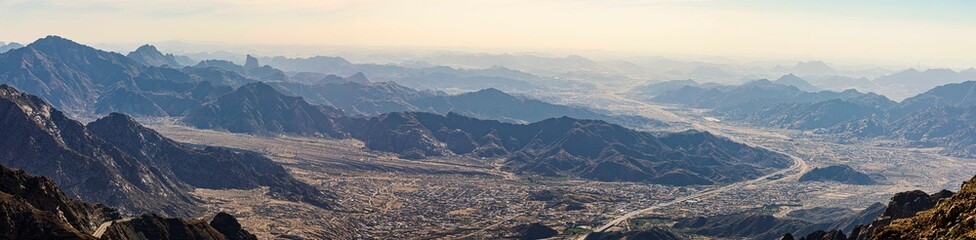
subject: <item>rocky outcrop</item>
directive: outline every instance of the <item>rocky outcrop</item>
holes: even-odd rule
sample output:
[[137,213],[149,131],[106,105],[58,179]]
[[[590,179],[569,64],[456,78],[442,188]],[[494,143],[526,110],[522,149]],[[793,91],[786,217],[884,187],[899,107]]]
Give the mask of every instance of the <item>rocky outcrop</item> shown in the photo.
[[21,170],[12,170],[0,164],[0,224],[0,239],[96,239],[88,234],[96,229],[104,220],[116,218],[120,215],[115,211],[102,205],[87,203],[66,197],[49,178],[32,176]]
[[833,165],[821,168],[816,168],[802,175],[798,180],[802,182],[809,181],[830,181],[858,185],[872,185],[878,183],[869,176],[846,165]]
[[119,214],[117,210],[98,204],[89,203],[66,197],[59,189],[54,182],[47,178],[32,176],[21,170],[12,170],[0,164],[0,224],[0,239],[158,239],[210,239],[214,240],[257,239],[252,234],[242,229],[235,218],[225,213],[219,213],[210,224],[200,220],[187,220],[162,217],[150,214],[132,218],[125,218]]
[[966,219],[976,219],[971,213],[976,209],[976,194],[976,188],[973,184],[975,178],[964,184],[959,193],[954,194],[950,191],[944,190],[930,195],[918,190],[899,193],[894,196],[880,215],[869,224],[860,225],[851,230],[849,235],[845,236],[844,232],[835,227],[825,228],[833,230],[823,230],[812,233],[801,239],[856,240],[877,239],[965,239],[976,237],[976,226]]
[[515,227],[516,238],[523,240],[540,239],[544,239],[553,237],[557,235],[559,232],[541,223],[536,222],[534,223],[525,224],[521,225]]
[[220,212],[211,220],[210,225],[229,239],[232,240],[247,240],[258,239],[252,234],[251,234],[242,228],[240,223],[234,217],[229,214],[222,212]]
[[126,55],[127,57],[147,66],[152,66],[157,67],[166,66],[172,68],[178,68],[183,66],[177,61],[175,56],[171,54],[164,54],[159,51],[155,46],[147,44],[139,47],[135,51],[131,52]]

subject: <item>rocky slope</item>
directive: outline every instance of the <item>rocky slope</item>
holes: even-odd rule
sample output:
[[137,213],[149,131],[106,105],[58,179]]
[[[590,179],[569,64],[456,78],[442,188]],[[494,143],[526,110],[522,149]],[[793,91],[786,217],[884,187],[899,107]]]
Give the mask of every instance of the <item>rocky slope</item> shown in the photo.
[[216,129],[223,129],[231,132],[267,134],[285,133],[301,135],[313,135],[337,137],[343,137],[342,131],[334,120],[344,114],[337,109],[309,104],[299,97],[286,96],[278,92],[268,85],[260,82],[246,85],[188,112],[182,121],[197,128]]
[[256,239],[253,235],[242,229],[234,217],[221,212],[208,224],[199,220],[186,220],[147,215],[131,219],[122,217],[117,210],[98,204],[94,204],[69,198],[62,193],[54,182],[47,178],[32,176],[21,170],[12,170],[0,164],[0,223],[0,239],[211,239],[215,240],[232,239]]
[[140,73],[141,65],[133,60],[119,54],[102,51],[56,36],[48,36],[32,43],[23,48],[16,49],[0,55],[0,83],[6,83],[16,86],[21,89],[44,98],[56,107],[77,110],[87,109],[98,98],[98,93],[107,91],[118,86],[133,86],[132,79]]
[[60,185],[65,186],[64,190],[71,196],[87,201],[97,202],[121,208],[126,211],[138,212],[147,211],[181,215],[187,214],[195,209],[186,192],[190,187],[181,182],[162,175],[149,166],[97,136],[79,122],[69,119],[61,112],[44,102],[40,98],[26,94],[6,85],[0,85],[0,128],[6,134],[0,135],[0,163],[13,167],[26,170],[30,173],[49,177]]
[[188,108],[195,107],[228,91],[219,86],[239,86],[256,80],[228,71],[217,68],[206,68],[186,67],[178,70],[177,56],[161,54],[151,46],[144,46],[130,54],[131,58],[116,53],[103,51],[56,36],[48,36],[23,47],[0,55],[0,83],[15,86],[24,91],[38,96],[58,108],[72,113],[85,114],[95,113],[106,114],[115,111],[122,111],[129,114],[155,116],[180,116]]
[[[972,192],[976,192],[971,180],[965,183],[959,193],[954,193],[944,190],[930,195],[918,190],[899,193],[892,197],[882,213],[868,224],[859,225],[851,230],[841,229],[835,227],[819,228],[824,229],[805,235],[799,239],[850,240],[883,239],[966,239],[973,238],[975,234],[972,225],[965,222],[970,218],[971,209],[965,211],[966,206],[974,206]],[[783,239],[795,238],[794,235],[786,235]]]
[[251,189],[267,185],[273,197],[295,201],[303,201],[327,209],[332,207],[332,196],[296,179],[283,167],[258,153],[235,149],[207,146],[194,148],[176,142],[165,137],[153,130],[142,126],[133,119],[123,114],[114,113],[90,123],[87,126],[93,134],[111,143],[141,161],[152,165],[157,170],[174,176],[195,188],[220,189]]
[[210,147],[192,148],[184,146],[143,127],[125,115],[114,114],[91,123],[87,126],[68,118],[61,112],[34,96],[26,94],[6,85],[0,85],[0,128],[6,134],[0,135],[0,163],[25,170],[31,173],[46,176],[63,186],[69,196],[116,207],[127,213],[152,212],[175,216],[188,216],[199,210],[194,200],[187,192],[196,187],[222,189],[230,188],[247,189],[263,186],[270,186],[272,196],[291,200],[304,201],[328,208],[329,196],[295,179],[280,166],[259,154],[245,151]]
[[803,210],[799,213],[792,213],[784,217],[776,217],[760,209],[754,209],[739,213],[707,217],[699,217],[679,220],[674,226],[675,229],[684,232],[713,237],[724,238],[773,239],[778,239],[786,234],[793,236],[804,236],[815,233],[822,229],[835,229],[849,232],[861,225],[869,223],[880,215],[886,209],[883,204],[878,203],[858,212],[847,210],[837,214],[837,209],[817,209]]

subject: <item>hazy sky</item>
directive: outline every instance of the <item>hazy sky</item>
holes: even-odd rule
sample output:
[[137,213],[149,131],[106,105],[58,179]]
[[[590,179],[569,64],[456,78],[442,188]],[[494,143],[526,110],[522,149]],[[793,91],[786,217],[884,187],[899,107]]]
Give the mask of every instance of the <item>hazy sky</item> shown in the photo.
[[976,54],[976,1],[910,1],[888,0],[837,1],[733,0],[538,0],[530,1],[508,0],[473,1],[467,0],[320,0],[148,0],[132,1],[110,0],[0,0],[0,41],[29,42],[45,35],[54,34],[88,43],[120,43],[177,41],[246,44],[281,44],[353,46],[468,48],[512,50],[603,50],[647,54],[685,54],[727,56],[807,57],[881,59],[911,62],[920,61],[939,61],[971,66]]

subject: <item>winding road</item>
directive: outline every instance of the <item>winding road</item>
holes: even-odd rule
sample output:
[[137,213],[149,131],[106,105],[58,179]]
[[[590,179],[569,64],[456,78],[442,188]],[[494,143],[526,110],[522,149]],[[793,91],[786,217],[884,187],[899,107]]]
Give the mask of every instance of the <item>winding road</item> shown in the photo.
[[[629,212],[616,218],[605,224],[593,230],[593,232],[603,232],[623,222],[635,217],[666,207],[685,201],[693,199],[706,199],[717,194],[747,186],[759,183],[774,182],[768,178],[778,175],[784,175],[792,171],[796,172],[792,175],[798,175],[803,172],[802,170],[806,168],[806,164],[804,160],[794,156],[786,155],[790,156],[794,163],[791,167],[768,174],[752,180],[734,183],[726,186],[689,195],[677,198],[667,202],[659,203],[649,207]],[[585,239],[589,234],[579,237],[580,240]]]
[[[581,236],[577,239],[584,240],[592,233],[598,233],[603,232],[630,219],[679,203],[693,199],[706,199],[721,193],[756,184],[766,184],[780,181],[789,178],[797,177],[808,169],[808,166],[804,160],[798,157],[786,153],[778,152],[789,157],[794,161],[792,166],[751,180],[739,182],[713,189],[677,198],[670,201],[660,203],[641,209],[629,212],[614,219],[601,226],[596,228],[590,233]],[[709,125],[712,123],[704,123],[670,113],[670,117],[675,117],[690,122],[695,129],[708,131],[718,135],[724,135],[729,138],[749,145],[758,146],[742,139],[737,139],[726,134],[718,128]],[[620,100],[638,104],[646,108],[652,107],[651,105],[614,94],[610,94]],[[778,175],[783,176],[772,181],[770,178]]]

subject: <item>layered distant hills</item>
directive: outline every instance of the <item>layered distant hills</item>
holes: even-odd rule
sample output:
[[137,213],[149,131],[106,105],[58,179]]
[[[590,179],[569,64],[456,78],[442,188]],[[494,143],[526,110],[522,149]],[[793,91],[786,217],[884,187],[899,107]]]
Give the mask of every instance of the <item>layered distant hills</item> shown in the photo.
[[[384,65],[348,65],[337,59],[263,59],[274,64],[288,63],[305,70],[316,61],[332,62],[327,68],[336,67],[335,74],[350,74],[343,77],[305,73],[298,82],[280,70],[258,63],[258,58],[248,56],[244,65],[218,60],[207,60],[185,68],[176,56],[161,53],[152,46],[142,46],[128,56],[97,50],[54,35],[0,56],[0,82],[6,82],[51,101],[52,107],[35,98],[31,109],[65,108],[77,113],[103,114],[121,112],[144,116],[179,116],[183,122],[196,127],[259,134],[284,134],[361,139],[370,149],[393,152],[408,158],[453,155],[467,155],[505,159],[504,168],[519,173],[575,177],[611,181],[639,181],[678,185],[727,183],[760,176],[791,164],[785,156],[738,143],[703,132],[649,133],[630,130],[616,124],[638,127],[667,126],[663,122],[640,117],[615,116],[583,108],[552,104],[525,97],[514,96],[493,88],[456,95],[411,89],[394,83],[369,81],[361,72],[374,73],[380,78],[411,72],[417,74],[395,78],[401,82],[438,80],[442,78],[470,80],[486,86],[531,87],[526,81],[542,80],[531,75],[503,68],[471,70],[436,67],[425,69],[409,69]],[[119,200],[117,204],[130,203],[134,209],[155,208],[163,212],[186,208],[173,206],[187,203],[179,197],[192,187],[248,188],[256,185],[270,186],[276,196],[312,202],[326,202],[325,197],[310,193],[309,187],[298,184],[275,167],[245,168],[270,162],[258,155],[235,150],[189,147],[166,140],[122,115],[114,114],[85,126],[71,120],[62,114],[53,114],[59,129],[72,129],[91,139],[74,141],[87,145],[65,145],[71,154],[84,154],[100,167],[133,166],[111,171],[136,171],[130,174],[112,175],[100,180],[118,185],[134,184],[125,195],[140,199]],[[218,185],[182,162],[172,162],[167,159],[198,159],[194,167],[220,167],[230,169],[243,185]],[[79,180],[71,173],[48,168],[38,168],[59,183]],[[100,189],[75,190],[80,198],[107,201],[104,194],[85,195],[80,193],[97,193]],[[150,183],[160,186],[140,186],[135,176],[158,178]],[[172,198],[150,199],[151,191],[167,191],[161,194]],[[130,137],[156,135],[152,143]],[[87,186],[71,183],[69,189]],[[12,95],[24,95],[8,87]],[[302,97],[283,95],[279,90]],[[235,161],[216,163],[227,159]]]
[[364,84],[353,82],[307,84],[288,82],[274,82],[268,83],[283,92],[302,97],[313,103],[334,106],[352,115],[374,116],[378,114],[401,111],[420,111],[444,114],[453,112],[468,116],[514,123],[528,123],[540,121],[549,118],[567,116],[575,118],[601,120],[634,128],[649,127],[667,127],[667,123],[661,121],[638,116],[624,116],[601,113],[585,108],[553,104],[526,97],[514,96],[497,89],[489,88],[478,91],[452,95],[436,92],[415,90],[390,82],[370,83]]
[[976,81],[946,84],[900,102],[894,102],[883,96],[851,90],[840,92],[823,91],[817,92],[807,92],[794,87],[763,80],[759,80],[736,86],[708,87],[690,83],[679,88],[671,86],[669,90],[652,97],[649,101],[672,103],[692,107],[713,109],[712,113],[729,119],[768,126],[802,130],[812,130],[823,133],[835,134],[848,138],[884,137],[905,140],[920,146],[944,146],[949,154],[964,156],[976,156],[976,130],[973,117],[976,109]]
[[4,53],[11,50],[19,48],[24,47],[24,46],[18,43],[12,42],[13,43],[8,43],[0,42],[0,53]]
[[556,176],[568,176],[607,181],[636,181],[678,185],[727,183],[757,177],[790,164],[790,160],[782,155],[741,144],[703,132],[690,132],[659,134],[635,131],[599,120],[583,120],[566,117],[552,118],[529,124],[516,124],[472,118],[449,111],[446,115],[420,112],[393,112],[367,118],[347,116],[334,109],[310,105],[302,99],[283,95],[261,82],[244,86],[190,113],[182,120],[194,126],[250,133],[279,133],[328,136],[337,138],[350,137],[363,140],[370,149],[397,153],[406,158],[423,158],[431,156],[464,155],[505,159],[505,168],[514,172]]
[[188,193],[195,188],[230,189],[249,189],[265,186],[269,187],[273,196],[291,200],[304,201],[327,208],[330,196],[292,177],[284,168],[259,154],[241,150],[211,147],[191,147],[172,141],[147,128],[143,127],[127,116],[120,114],[112,114],[86,125],[70,119],[60,111],[35,96],[28,95],[6,85],[0,85],[0,127],[4,133],[0,138],[0,164],[25,170],[30,173],[46,176],[65,188],[65,192],[70,196],[115,207],[127,213],[154,212],[175,216],[187,216],[199,210]]
[[[186,64],[187,58],[160,52],[152,45],[145,45],[126,55],[102,51],[56,36],[50,36],[0,56],[0,81],[41,97],[56,107],[74,114],[105,114],[117,112],[140,116],[182,116],[240,86],[259,81],[265,81],[288,94],[303,97],[315,104],[333,106],[354,115],[371,115],[399,111],[429,111],[443,114],[452,111],[474,116],[512,122],[528,123],[552,117],[569,116],[579,118],[604,120],[633,127],[664,126],[663,122],[635,116],[614,116],[583,108],[557,105],[523,97],[517,97],[492,89],[467,94],[453,95],[411,89],[392,82],[372,82],[360,71],[344,77],[314,72],[303,72],[292,74],[295,80],[282,71],[267,65],[261,65],[256,57],[248,56],[243,66],[224,60],[204,60],[197,64]],[[435,68],[420,70],[381,65],[350,65],[338,60],[328,61],[320,57],[308,59],[291,59],[297,68],[316,70],[310,66],[321,61],[348,67],[353,70],[361,68],[370,69],[381,77],[385,75],[401,76],[403,71],[416,73],[423,76],[440,74],[454,81],[458,78],[469,78],[479,84],[496,85],[476,79],[486,78],[538,80],[535,76],[507,69],[462,70],[447,68]],[[282,58],[266,59],[272,62],[289,62]],[[426,81],[438,78],[421,77]],[[337,69],[336,73],[347,72]]]
[[326,73],[347,76],[363,73],[373,79],[381,82],[392,81],[416,89],[456,89],[464,91],[470,91],[489,88],[496,88],[512,92],[540,91],[546,88],[538,83],[559,80],[538,77],[527,73],[499,67],[486,69],[459,69],[440,66],[416,68],[412,68],[394,65],[366,64],[354,64],[340,57],[328,57],[318,56],[310,58],[288,58],[282,57],[262,58],[261,61],[288,72],[305,73]]

